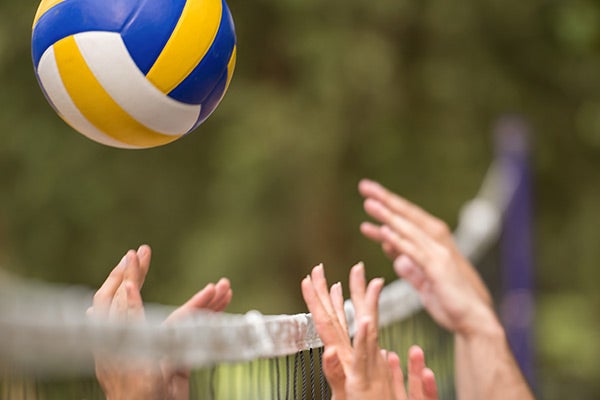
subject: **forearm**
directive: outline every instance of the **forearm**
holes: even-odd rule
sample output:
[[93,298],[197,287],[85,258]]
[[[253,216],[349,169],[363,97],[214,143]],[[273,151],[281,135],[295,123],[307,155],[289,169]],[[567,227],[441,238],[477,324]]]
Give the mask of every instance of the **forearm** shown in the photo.
[[466,334],[455,334],[455,357],[457,394],[459,400],[503,400],[507,399],[524,400],[529,400],[534,398],[513,356],[500,323],[494,318],[494,322],[480,324],[482,328]]

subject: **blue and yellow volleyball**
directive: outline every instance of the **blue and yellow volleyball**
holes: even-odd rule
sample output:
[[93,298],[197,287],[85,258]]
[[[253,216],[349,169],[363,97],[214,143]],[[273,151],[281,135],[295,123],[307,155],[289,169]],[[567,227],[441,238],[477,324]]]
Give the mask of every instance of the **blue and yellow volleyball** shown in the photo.
[[44,94],[54,109],[67,124],[89,138],[105,145],[122,148],[148,148],[167,144],[192,131],[208,118],[218,105],[226,92],[232,77],[236,58],[236,36],[232,17],[225,0],[42,0],[34,19],[32,37],[32,55],[36,76]]

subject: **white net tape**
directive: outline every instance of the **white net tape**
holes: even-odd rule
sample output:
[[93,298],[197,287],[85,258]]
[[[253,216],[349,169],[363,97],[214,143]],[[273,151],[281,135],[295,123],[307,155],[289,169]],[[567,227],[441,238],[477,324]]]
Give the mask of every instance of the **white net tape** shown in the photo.
[[[314,328],[310,314],[264,316],[255,310],[243,315],[220,313],[200,313],[187,320],[166,327],[160,323],[172,308],[152,304],[146,307],[147,322],[141,324],[102,322],[90,319],[84,315],[94,293],[89,289],[24,282],[13,277],[0,276],[0,364],[37,374],[72,373],[83,374],[92,372],[91,354],[105,352],[129,358],[166,359],[175,364],[202,367],[225,362],[235,362],[282,356],[321,346],[321,342]],[[518,177],[506,162],[498,161],[491,166],[478,195],[463,207],[455,234],[458,245],[467,257],[476,262],[497,239],[501,226],[502,215],[518,182]],[[380,298],[380,322],[382,326],[405,319],[422,308],[418,295],[411,286],[402,281],[395,281],[385,287]],[[346,307],[350,331],[353,332],[353,305],[347,300]]]

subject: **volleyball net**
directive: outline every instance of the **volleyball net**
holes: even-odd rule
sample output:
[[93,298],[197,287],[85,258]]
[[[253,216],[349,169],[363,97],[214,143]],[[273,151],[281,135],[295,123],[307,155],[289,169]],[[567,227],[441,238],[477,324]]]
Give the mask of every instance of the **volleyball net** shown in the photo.
[[[238,314],[200,312],[183,321],[168,325],[160,323],[175,308],[154,304],[145,305],[146,320],[142,323],[127,323],[90,319],[85,314],[94,292],[86,288],[35,283],[3,274],[0,278],[0,399],[38,399],[103,398],[102,392],[95,381],[93,354],[111,354],[123,359],[151,363],[168,361],[170,365],[190,367],[193,371],[191,382],[192,397],[199,399],[325,399],[331,396],[321,368],[322,343],[316,331],[310,314],[282,315],[264,315],[256,311]],[[417,292],[405,281],[399,280],[387,285],[382,292],[379,305],[380,341],[383,348],[396,351],[403,356],[411,345],[417,343],[424,348],[429,366],[435,371],[442,400],[454,398],[452,337],[432,322],[423,311]],[[502,230],[503,216],[522,178],[511,157],[505,157],[507,149],[501,150],[489,168],[477,195],[462,207],[454,234],[458,247],[476,266],[497,243]],[[354,333],[354,312],[350,300],[345,305],[350,335]]]

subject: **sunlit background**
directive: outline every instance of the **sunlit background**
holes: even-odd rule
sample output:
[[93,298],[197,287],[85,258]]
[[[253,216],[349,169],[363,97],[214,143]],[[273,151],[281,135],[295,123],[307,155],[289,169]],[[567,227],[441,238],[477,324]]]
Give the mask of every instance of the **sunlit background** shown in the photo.
[[144,300],[177,305],[208,282],[227,275],[234,287],[233,313],[256,309],[267,314],[304,312],[298,283],[314,264],[324,262],[331,279],[345,281],[348,268],[360,259],[366,262],[368,274],[395,278],[389,262],[376,245],[361,237],[358,226],[366,217],[356,187],[360,177],[375,178],[454,225],[461,205],[474,195],[494,154],[492,132],[497,119],[509,113],[526,117],[532,130],[534,187],[536,286],[536,368],[538,394],[545,399],[595,399],[600,391],[600,240],[600,3],[590,0],[555,1],[467,0],[461,2],[388,0],[229,0],[238,36],[238,63],[229,91],[216,112],[194,132],[173,144],[151,150],[125,151],[98,145],[69,128],[47,104],[34,77],[30,53],[31,22],[38,2],[0,0],[0,266],[26,277],[98,287],[126,250],[148,242],[154,249],[153,263],[143,291]]

